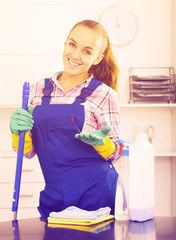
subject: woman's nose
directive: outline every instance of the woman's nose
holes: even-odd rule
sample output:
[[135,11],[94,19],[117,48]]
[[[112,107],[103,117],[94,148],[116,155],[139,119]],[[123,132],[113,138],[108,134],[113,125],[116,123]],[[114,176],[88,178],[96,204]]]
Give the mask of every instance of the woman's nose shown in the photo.
[[75,49],[72,53],[72,57],[75,59],[79,59],[80,57],[80,50],[79,49]]

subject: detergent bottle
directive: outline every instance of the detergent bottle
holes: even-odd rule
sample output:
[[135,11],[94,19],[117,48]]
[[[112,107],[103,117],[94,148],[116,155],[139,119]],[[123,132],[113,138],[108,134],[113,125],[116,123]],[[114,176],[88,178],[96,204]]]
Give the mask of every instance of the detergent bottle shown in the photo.
[[151,219],[154,217],[154,193],[155,195],[154,188],[154,147],[148,140],[148,135],[145,133],[137,133],[134,143],[130,146],[129,153],[129,214],[130,220],[135,221],[143,221]]
[[116,163],[116,167],[115,167],[117,171],[119,176],[118,179],[116,191],[115,208],[115,219],[119,221],[127,221],[129,220],[128,205],[128,198],[129,174],[129,152],[130,142],[127,140],[119,140],[119,144],[123,144],[123,148],[121,156]]

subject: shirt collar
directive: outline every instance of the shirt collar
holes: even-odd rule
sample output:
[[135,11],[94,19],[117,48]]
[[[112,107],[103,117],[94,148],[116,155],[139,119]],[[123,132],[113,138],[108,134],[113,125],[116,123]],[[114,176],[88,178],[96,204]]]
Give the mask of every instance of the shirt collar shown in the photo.
[[[56,86],[62,89],[62,87],[57,79],[63,72],[61,71],[62,72],[58,72],[54,74],[51,78],[51,81],[55,83]],[[75,87],[81,86],[86,87],[87,87],[92,79],[93,77],[93,75],[90,76],[90,77]]]

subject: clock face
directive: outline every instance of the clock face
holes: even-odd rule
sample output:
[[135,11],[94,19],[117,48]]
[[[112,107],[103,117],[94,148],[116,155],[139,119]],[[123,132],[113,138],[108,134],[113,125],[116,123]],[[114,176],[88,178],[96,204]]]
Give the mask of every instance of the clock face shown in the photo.
[[100,17],[99,21],[103,26],[107,32],[108,35],[112,44],[118,46],[122,46],[127,44],[131,42],[135,37],[137,33],[138,29],[138,22],[136,17],[133,12],[126,8],[118,6],[114,7],[112,7],[105,10]]

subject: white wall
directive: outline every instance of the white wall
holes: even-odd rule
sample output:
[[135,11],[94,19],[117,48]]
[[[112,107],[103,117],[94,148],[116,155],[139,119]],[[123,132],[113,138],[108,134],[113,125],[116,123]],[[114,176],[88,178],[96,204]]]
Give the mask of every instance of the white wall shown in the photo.
[[176,0],[172,0],[172,64],[175,68],[175,72],[176,70]]
[[[33,81],[41,78],[50,76],[54,73],[62,68],[62,61],[61,57],[64,40],[70,29],[77,21],[88,18],[98,20],[101,13],[105,8],[114,5],[121,5],[130,8],[137,16],[139,23],[139,31],[137,37],[131,44],[121,47],[113,47],[115,55],[119,64],[121,75],[119,83],[119,90],[121,103],[126,103],[128,100],[128,71],[129,67],[133,67],[170,66],[172,59],[171,48],[172,36],[171,32],[172,26],[172,18],[171,14],[172,10],[172,0],[132,0],[108,0],[88,0],[77,0],[73,1],[69,0],[15,0],[0,0],[0,44],[1,88],[6,89],[8,83],[9,97],[4,94],[0,94],[0,102],[4,104],[21,104],[20,92],[24,81]],[[16,90],[19,93],[17,98]]]
[[96,0],[85,1],[75,0],[72,5],[72,10],[77,5],[74,11],[74,16],[72,16],[73,22],[75,22],[83,18],[92,18],[98,20],[99,16],[103,10],[107,7],[115,5],[121,5],[126,7],[132,10],[136,15],[138,19],[139,23],[139,29],[138,34],[135,40],[130,44],[126,46],[113,48],[115,55],[120,67],[121,75],[119,86],[120,97],[121,103],[128,103],[128,69],[131,67],[166,67],[171,65],[171,25],[172,27],[171,18],[171,0],[141,0],[143,1],[137,0],[108,0],[102,0],[94,1]]
[[[65,39],[71,27],[78,21],[89,18],[90,19],[98,20],[101,13],[107,7],[114,5],[122,5],[132,10],[137,16],[139,23],[139,29],[138,34],[134,41],[128,45],[121,47],[113,47],[114,52],[120,68],[121,73],[119,81],[119,90],[121,103],[128,103],[128,71],[130,67],[167,67],[172,65],[176,66],[176,31],[173,22],[176,23],[176,17],[172,16],[174,10],[176,14],[176,0],[93,0],[4,0],[0,0],[0,87],[1,91],[0,98],[0,105],[21,105],[22,86],[24,81],[32,82],[45,77],[49,77],[56,72],[62,69],[62,52]],[[11,142],[9,128],[9,115],[13,109],[1,110],[0,113],[1,118],[0,127],[0,132],[3,137],[0,141],[0,150],[8,150],[11,146]],[[157,176],[157,183],[159,184],[163,177],[163,171],[166,172],[167,183],[170,189],[170,162],[162,160],[156,160],[156,166],[160,172]],[[170,206],[163,211],[159,210],[161,214],[170,215]],[[170,190],[168,190],[168,198],[163,202],[167,205],[170,200]]]

